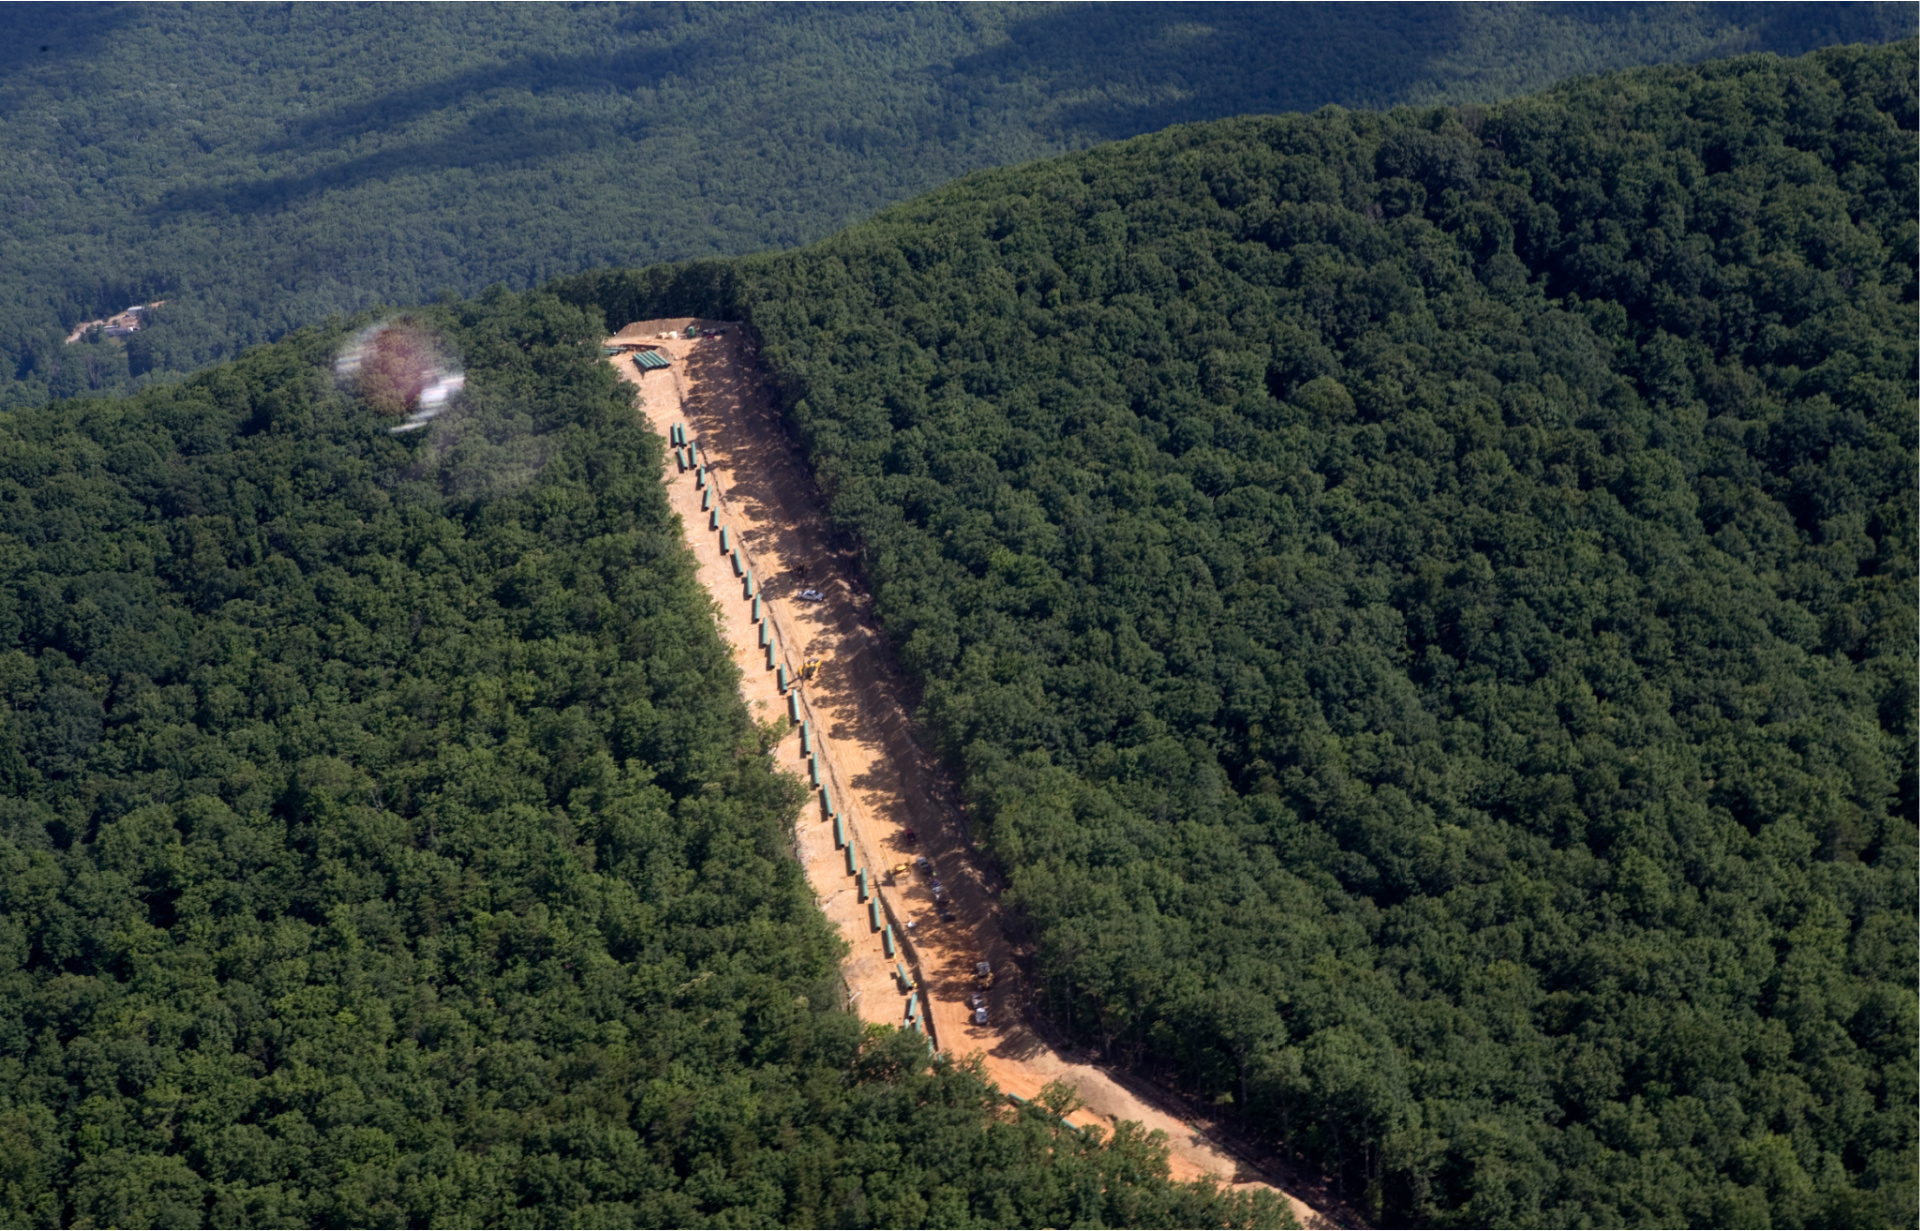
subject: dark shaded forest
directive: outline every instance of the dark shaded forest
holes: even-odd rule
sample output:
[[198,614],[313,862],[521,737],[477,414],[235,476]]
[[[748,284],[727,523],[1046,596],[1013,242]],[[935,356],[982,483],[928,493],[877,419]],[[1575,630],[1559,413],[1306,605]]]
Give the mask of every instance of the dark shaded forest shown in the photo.
[[465,363],[464,400],[414,436],[328,372],[349,328],[310,329],[190,380],[125,400],[66,402],[16,413],[0,423],[0,1225],[29,1226],[653,1226],[1282,1225],[1276,1203],[1168,1182],[1165,1145],[1126,1131],[1108,1139],[1063,1125],[1061,1097],[1014,1110],[973,1066],[929,1055],[922,1036],[863,1026],[841,1006],[840,949],[790,851],[800,784],[774,774],[662,490],[662,448],[598,354],[597,320],[551,297],[495,292],[411,314],[412,352]]
[[895,648],[924,685],[924,721],[964,781],[975,831],[1007,871],[1052,1018],[1085,1046],[1184,1084],[1313,1164],[1389,1226],[1912,1226],[1916,1219],[1916,44],[1591,77],[1503,105],[1341,111],[1195,125],[1020,169],[982,173],[795,254],[566,278],[554,289],[614,322],[687,312],[749,320],[839,523],[857,543]]
[[[970,171],[1045,157],[1181,122],[1256,112],[1489,100],[1543,87],[1572,73],[1765,50],[1794,54],[1830,44],[1911,37],[1917,21],[1910,4],[867,5],[171,6],[14,4],[0,14],[0,407],[132,389],[193,371],[325,317],[505,283],[516,289],[584,269],[787,248],[818,239]],[[143,332],[63,344],[76,325],[160,299]]]

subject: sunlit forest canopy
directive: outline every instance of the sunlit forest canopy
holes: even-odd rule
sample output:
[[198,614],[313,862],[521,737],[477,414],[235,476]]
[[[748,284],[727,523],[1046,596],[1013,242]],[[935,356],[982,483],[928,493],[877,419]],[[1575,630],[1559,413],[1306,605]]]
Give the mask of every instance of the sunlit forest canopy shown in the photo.
[[351,329],[306,330],[190,380],[130,398],[22,410],[0,423],[0,1226],[1225,1226],[1284,1222],[1276,1204],[1167,1181],[1166,1146],[1132,1133],[1104,1140],[1062,1124],[1059,1100],[1015,1110],[971,1066],[930,1058],[921,1036],[862,1025],[844,1009],[835,937],[790,851],[800,784],[774,775],[659,479],[663,450],[599,355],[597,321],[549,297],[494,292],[392,322],[427,368],[462,364],[466,393],[418,434],[393,434],[408,400],[367,396],[391,381],[333,378]]
[[555,289],[617,321],[690,311],[750,319],[839,524],[858,545],[888,634],[924,689],[924,720],[964,782],[977,835],[1007,871],[1053,1022],[1102,1055],[1180,1083],[1315,1167],[1386,1226],[1912,1226],[1916,1220],[1916,43],[1592,77],[1503,105],[1344,111],[1197,124],[1028,167],[982,173],[798,253],[565,279]]
[[[1183,122],[1256,112],[1494,99],[1542,87],[1572,73],[1761,50],[1787,53],[1913,34],[1911,4],[1304,5],[87,5],[0,6],[0,406],[113,391],[196,369],[329,315],[505,283],[518,289],[585,268],[794,247],[980,168],[1026,161]],[[76,326],[159,299],[144,330],[63,345]]]

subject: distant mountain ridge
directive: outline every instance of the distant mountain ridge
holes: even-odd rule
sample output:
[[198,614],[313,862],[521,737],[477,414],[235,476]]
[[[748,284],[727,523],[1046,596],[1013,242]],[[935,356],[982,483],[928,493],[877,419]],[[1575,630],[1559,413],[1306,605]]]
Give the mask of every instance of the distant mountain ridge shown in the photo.
[[[1574,73],[1756,50],[1796,53],[1828,44],[1905,38],[1916,30],[1912,6],[1884,4],[1577,5],[595,6],[303,6],[8,6],[0,15],[0,181],[0,407],[124,389],[194,370],[301,325],[385,303],[422,303],[444,289],[468,295],[496,281],[523,288],[579,269],[794,247],[981,167],[1021,162],[1182,122],[1257,112],[1495,99]],[[78,323],[161,297],[172,301],[137,335],[66,347],[62,339]]]

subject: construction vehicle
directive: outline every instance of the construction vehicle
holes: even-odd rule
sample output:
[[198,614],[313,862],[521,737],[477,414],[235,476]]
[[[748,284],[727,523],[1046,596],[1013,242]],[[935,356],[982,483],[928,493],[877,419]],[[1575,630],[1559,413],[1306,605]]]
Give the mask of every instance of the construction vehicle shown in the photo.
[[976,963],[975,970],[975,983],[984,990],[991,989],[994,977],[990,963],[984,960]]
[[809,658],[803,664],[800,674],[800,681],[809,682],[815,678],[822,665],[822,660],[818,658]]

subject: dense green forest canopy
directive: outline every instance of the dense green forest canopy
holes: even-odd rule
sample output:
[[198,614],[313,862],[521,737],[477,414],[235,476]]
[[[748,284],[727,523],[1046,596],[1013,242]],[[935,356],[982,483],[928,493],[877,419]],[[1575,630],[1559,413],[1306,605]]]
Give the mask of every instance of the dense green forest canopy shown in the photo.
[[986,172],[796,254],[572,278],[556,289],[619,320],[688,310],[750,319],[840,523],[861,544],[882,619],[925,691],[924,712],[1036,937],[1038,976],[1054,1019],[1089,1046],[1185,1082],[1317,1163],[1390,1225],[1912,1226],[1915,1222],[1916,44],[1593,77],[1502,106],[1317,113],[1196,125],[1017,170]]
[[929,1057],[920,1036],[862,1026],[841,1007],[840,949],[790,851],[799,784],[773,774],[659,481],[663,450],[598,355],[596,325],[576,307],[501,291],[416,314],[408,329],[466,363],[466,400],[416,436],[331,382],[326,368],[345,329],[308,330],[199,377],[127,400],[55,403],[0,422],[0,1226],[331,1226],[1227,1225],[1284,1220],[1275,1204],[1167,1182],[1165,1147],[1135,1134],[1084,1136],[1041,1105],[1014,1112],[973,1067]]
[[[1796,53],[1839,42],[1882,41],[1915,31],[1911,4],[1314,5],[119,5],[0,5],[0,407],[123,389],[197,369],[326,316],[504,283],[517,288],[582,269],[789,247],[819,238],[970,171],[1047,156],[1188,121],[1255,112],[1492,99],[1542,87],[1571,73],[1761,50]],[[144,333],[64,346],[75,325],[162,299]]]

